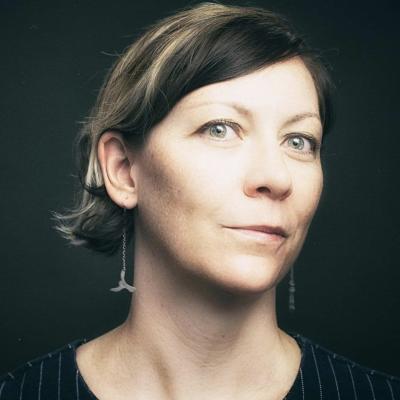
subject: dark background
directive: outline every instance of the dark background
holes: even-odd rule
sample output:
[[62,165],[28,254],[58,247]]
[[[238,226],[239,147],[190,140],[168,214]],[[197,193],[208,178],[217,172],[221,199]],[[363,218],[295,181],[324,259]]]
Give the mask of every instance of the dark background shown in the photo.
[[[54,1],[0,0],[1,84],[0,108],[1,136],[0,177],[1,181],[0,372],[11,370],[21,363],[55,349],[76,338],[97,336],[123,322],[128,310],[129,297],[127,292],[116,294],[107,290],[118,282],[120,268],[119,256],[107,258],[79,248],[70,248],[52,229],[50,210],[60,211],[72,203],[74,185],[72,143],[79,125],[93,103],[107,69],[115,58],[109,54],[120,53],[144,26],[188,3],[181,1]],[[399,251],[399,182],[398,77],[400,62],[398,47],[399,31],[395,2],[380,1],[378,5],[362,1],[261,0],[246,4],[259,5],[286,14],[314,45],[325,50],[337,88],[335,99],[337,114],[336,126],[326,139],[325,170],[325,186],[322,200],[303,250],[296,264],[296,312],[291,316],[287,310],[288,294],[287,278],[282,282],[278,292],[278,314],[281,327],[299,332],[325,346],[369,367],[400,376]]]

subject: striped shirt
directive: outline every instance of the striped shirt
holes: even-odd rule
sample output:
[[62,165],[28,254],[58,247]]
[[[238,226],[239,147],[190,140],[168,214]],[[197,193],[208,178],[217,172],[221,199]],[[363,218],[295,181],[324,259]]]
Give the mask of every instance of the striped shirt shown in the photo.
[[[291,336],[295,338],[301,349],[302,354],[300,366],[297,376],[291,388],[283,400],[400,400],[400,379],[358,364],[319,345],[298,333],[288,332]],[[79,371],[76,360],[75,348],[86,341],[86,339],[78,339],[57,350],[35,359],[0,377],[0,400],[94,400],[98,400],[87,385]]]

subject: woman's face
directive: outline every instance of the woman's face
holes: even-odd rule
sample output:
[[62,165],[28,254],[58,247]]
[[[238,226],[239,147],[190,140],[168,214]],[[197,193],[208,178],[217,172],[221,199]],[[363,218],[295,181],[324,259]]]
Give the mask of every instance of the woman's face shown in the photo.
[[[190,93],[178,102],[171,112],[152,130],[148,142],[136,159],[137,210],[136,231],[144,248],[136,250],[156,254],[166,268],[175,267],[232,292],[257,293],[275,286],[287,271],[299,253],[320,198],[323,182],[319,150],[322,137],[322,128],[319,116],[317,94],[311,75],[298,57],[238,78],[206,86]],[[270,227],[278,227],[286,234],[255,232],[250,227],[268,231]]]

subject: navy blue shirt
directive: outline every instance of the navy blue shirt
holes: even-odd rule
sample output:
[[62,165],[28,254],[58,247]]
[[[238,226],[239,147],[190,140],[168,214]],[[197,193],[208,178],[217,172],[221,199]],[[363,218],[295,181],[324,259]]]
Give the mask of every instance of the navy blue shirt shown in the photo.
[[[307,338],[297,333],[287,332],[295,338],[301,349],[302,355],[300,367],[296,378],[290,390],[284,400],[400,400],[400,379],[389,375],[360,365],[319,345]],[[85,339],[78,339],[57,350],[35,359],[0,377],[0,400],[89,400],[100,400],[93,394],[81,375],[76,362],[75,348],[85,342]]]

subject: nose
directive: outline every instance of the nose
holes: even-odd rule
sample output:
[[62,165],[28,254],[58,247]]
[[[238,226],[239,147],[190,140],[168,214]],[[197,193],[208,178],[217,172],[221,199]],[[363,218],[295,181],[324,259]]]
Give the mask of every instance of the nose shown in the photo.
[[247,196],[254,197],[266,196],[275,200],[282,200],[288,197],[292,191],[292,177],[283,153],[278,143],[270,143],[261,144],[257,144],[249,156],[249,160],[244,183],[244,191]]

